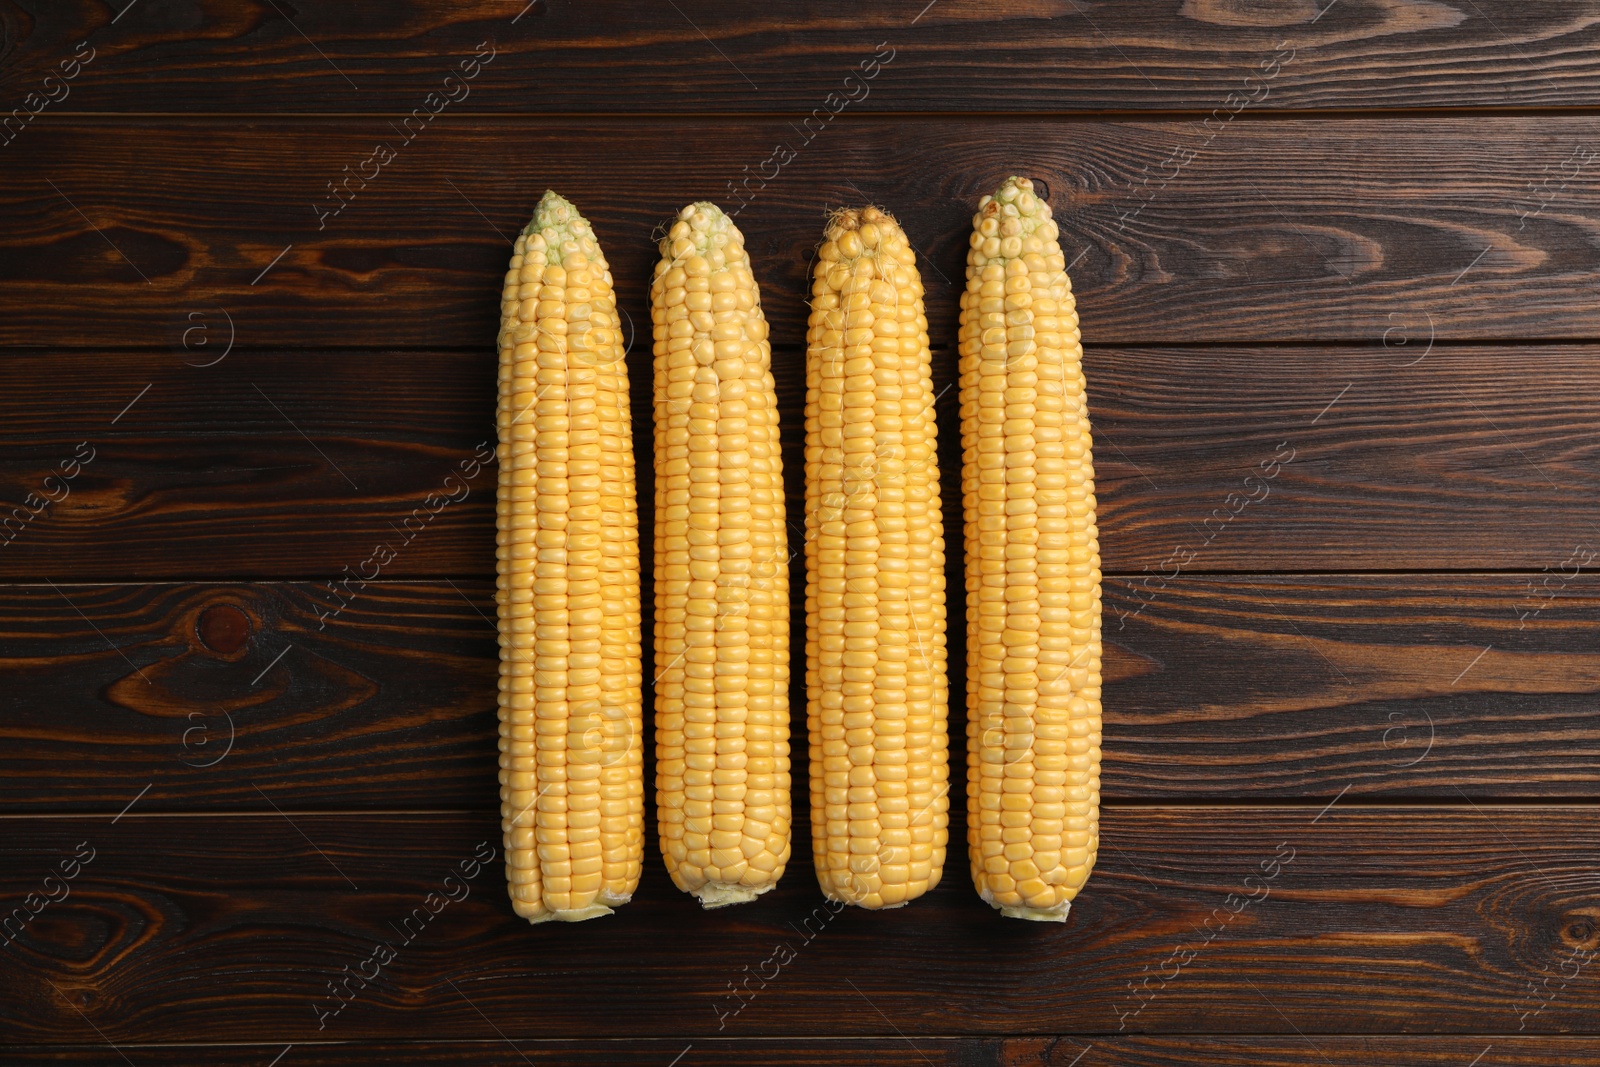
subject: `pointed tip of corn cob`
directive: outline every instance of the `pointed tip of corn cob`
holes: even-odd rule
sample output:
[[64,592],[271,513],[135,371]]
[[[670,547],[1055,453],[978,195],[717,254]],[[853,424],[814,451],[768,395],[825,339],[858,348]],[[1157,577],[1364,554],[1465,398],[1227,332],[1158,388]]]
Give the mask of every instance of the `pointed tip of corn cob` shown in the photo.
[[870,223],[876,224],[886,220],[893,225],[898,224],[891,214],[875,205],[866,205],[862,207],[843,207],[832,210],[829,214],[825,231],[830,238],[839,233],[860,229],[864,225]]
[[822,242],[818,250],[815,272],[817,278],[825,278],[834,265],[868,259],[883,255],[903,267],[919,299],[922,294],[921,278],[915,267],[915,254],[903,229],[890,213],[873,205],[850,207],[837,209],[830,213]]
[[562,265],[576,253],[582,253],[586,262],[599,264],[602,270],[608,269],[591,224],[573,204],[553,190],[547,190],[536,207],[533,217],[522,230],[517,249],[520,255],[525,249],[543,252],[547,264]]
[[1026,177],[1013,175],[1007,178],[994,192],[980,198],[977,219],[991,214],[1010,213],[1004,211],[1006,204],[1014,205],[1016,209],[1015,216],[1034,219],[1041,223],[1052,218],[1052,213],[1046,201],[1034,192],[1033,182]]
[[696,255],[706,258],[713,271],[745,260],[743,236],[730,217],[716,203],[700,201],[685,206],[674,221],[667,226],[667,233],[657,242],[661,259],[655,268],[658,275],[670,269],[673,264]]
[[861,207],[845,207],[833,210],[828,217],[818,258],[824,261],[850,260],[877,249],[894,252],[908,245],[904,232],[892,214],[874,205]]
[[576,207],[569,201],[554,191],[547,189],[536,206],[534,215],[522,232],[525,236],[532,236],[553,227],[570,227],[575,223],[587,228],[588,224]]
[[981,197],[974,219],[969,261],[972,266],[980,268],[992,260],[1014,259],[1028,252],[1049,252],[1058,250],[1059,229],[1053,220],[1049,205],[1033,192],[1033,184],[1027,177],[1011,176],[993,194]]

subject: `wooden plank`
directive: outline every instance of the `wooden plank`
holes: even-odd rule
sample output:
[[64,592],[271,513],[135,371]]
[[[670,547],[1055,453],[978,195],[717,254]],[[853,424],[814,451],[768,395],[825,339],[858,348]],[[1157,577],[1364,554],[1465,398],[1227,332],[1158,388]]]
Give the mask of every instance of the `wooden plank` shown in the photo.
[[[215,308],[196,313],[188,350],[177,339],[172,351],[18,354],[0,361],[8,420],[0,435],[0,500],[22,508],[0,532],[0,573],[32,580],[89,575],[120,580],[175,577],[371,576],[377,545],[394,551],[380,574],[493,574],[495,357],[485,352],[231,352],[209,367],[225,350],[229,327]],[[60,465],[79,455],[92,458],[70,483],[62,484]],[[61,501],[43,509],[38,501],[53,494]]]
[[[325,583],[7,587],[2,653],[12,713],[0,718],[0,813],[117,811],[138,793],[146,809],[179,812],[286,809],[488,809],[494,806],[496,648],[490,582],[379,583],[330,591]],[[1108,801],[1252,798],[1408,797],[1444,799],[1592,797],[1600,793],[1600,657],[1592,648],[1600,585],[1590,573],[1565,582],[1559,574],[1531,600],[1526,576],[1186,577],[1155,593],[1122,579],[1107,582],[1103,791]],[[960,702],[952,711],[954,737],[965,736]],[[952,692],[962,692],[960,655],[954,655]],[[797,748],[795,772],[804,781],[805,752]],[[803,708],[802,678],[790,698]]]
[[[408,112],[431,91],[464,92],[442,80],[490,40],[495,56],[470,87],[470,107],[479,112],[800,111],[815,109],[883,41],[893,57],[856,106],[876,111],[1039,110],[1081,112],[1161,109],[1211,111],[1237,91],[1256,97],[1261,108],[1583,107],[1592,103],[1597,74],[1595,24],[1559,3],[1477,0],[1471,5],[1336,5],[1309,0],[1267,9],[1217,2],[1174,6],[1044,3],[973,4],[948,0],[928,9],[921,0],[867,9],[838,0],[809,4],[802,10],[751,7],[726,0],[609,11],[551,2],[393,3],[382,19],[316,5],[244,15],[204,10],[168,18],[160,8],[125,13],[113,6],[24,1],[13,68],[0,86],[17,103],[87,38],[97,52],[59,107],[78,111],[263,113],[336,111]],[[1265,92],[1245,77],[1277,69]],[[1280,50],[1293,58],[1277,67],[1261,65]]]
[[[1497,1067],[1595,1067],[1600,1064],[1600,1045],[1594,1038],[1522,1035],[1353,1037],[1319,1034],[1314,1038],[1255,1037],[1059,1035],[1047,1037],[944,1037],[917,1035],[876,1038],[700,1038],[688,1043],[666,1039],[633,1039],[394,1042],[347,1042],[293,1045],[294,1062],[302,1067],[340,1067],[345,1064],[448,1065],[455,1067],[499,1067],[509,1061],[508,1045],[529,1062],[588,1067],[610,1067],[618,1063],[668,1065],[681,1053],[676,1067],[746,1067],[751,1063],[784,1067],[864,1063],[880,1067],[1066,1067],[1218,1067],[1243,1063],[1264,1067],[1460,1067],[1488,1048]],[[198,1054],[217,1067],[260,1067],[285,1047],[262,1040],[254,1044],[137,1046],[133,1051],[141,1067],[164,1067],[193,1064]],[[41,1064],[106,1064],[104,1045],[56,1045],[0,1049],[0,1067]]]
[[[499,1040],[490,1035],[488,1040],[448,1042],[349,1042],[297,1044],[286,1054],[284,1043],[140,1046],[130,1050],[141,1067],[192,1064],[198,1054],[215,1067],[262,1067],[280,1053],[299,1067],[339,1067],[368,1064],[401,1067],[502,1067],[508,1063],[555,1064],[564,1067],[615,1067],[619,1064],[640,1064],[655,1067],[809,1067],[813,1065],[870,1064],[874,1067],[1002,1067],[1008,1042],[1001,1038],[918,1037],[914,1042],[897,1037],[844,1039],[799,1037],[735,1040],[716,1038],[694,1040],[592,1038],[584,1041]],[[104,1064],[109,1049],[104,1046],[38,1046],[0,1051],[0,1067],[30,1067],[37,1064]]]
[[1386,344],[1364,349],[1095,350],[1087,358],[1103,554],[1107,567],[1153,575],[1153,585],[1177,571],[1536,569],[1561,563],[1583,542],[1600,550],[1600,534],[1590,502],[1600,490],[1600,463],[1585,433],[1582,393],[1600,382],[1591,350],[1562,347],[1479,348],[1430,346],[1427,335],[1395,331]]
[[1227,796],[1411,795],[1460,801],[1463,790],[1474,796],[1591,796],[1600,788],[1600,718],[1593,695],[1600,690],[1600,658],[1593,650],[1596,620],[1600,618],[1600,581],[1571,564],[1531,582],[1527,576],[1257,576],[1180,578],[1163,587],[1123,579],[1106,582],[1105,782],[1108,796],[1119,798]]
[[704,912],[670,885],[653,856],[635,902],[585,927],[530,928],[510,911],[495,863],[473,868],[500,837],[494,815],[372,816],[145,817],[21,819],[8,825],[0,898],[18,907],[67,856],[93,853],[62,902],[45,905],[9,947],[10,965],[0,969],[0,1017],[13,1042],[85,1041],[143,1042],[461,1039],[726,1036],[1085,1033],[1372,1033],[1593,1032],[1600,924],[1600,826],[1591,807],[1479,808],[1114,809],[1106,813],[1102,862],[1066,925],[1008,922],[975,897],[958,857],[935,892],[903,911],[831,913],[802,855],[773,894],[735,912]]
[[[1176,573],[1369,570],[1552,569],[1600,539],[1591,509],[1600,487],[1585,398],[1600,391],[1600,360],[1589,346],[1434,346],[1416,336],[1408,345],[1321,348],[1092,349],[1087,356],[1104,567],[1158,587]],[[63,349],[0,359],[8,417],[0,432],[0,498],[13,508],[51,493],[65,498],[22,526],[30,507],[0,532],[0,578],[58,580],[338,576],[428,518],[382,570],[384,576],[484,577],[492,572],[492,471],[445,485],[490,439],[494,365],[487,351],[235,351],[210,368],[194,365],[216,357],[196,344],[169,354]],[[775,353],[791,518],[803,511],[803,354],[790,348]],[[960,501],[959,413],[953,353],[935,353],[945,500]],[[631,354],[636,427],[648,427],[649,353],[637,342]],[[92,449],[94,460],[64,489],[57,468]],[[213,345],[226,341],[225,322],[212,313]],[[959,535],[958,513],[951,503],[946,534]],[[641,468],[642,499],[649,500],[650,465]],[[461,498],[431,512],[438,492]]]
[[496,648],[491,583],[470,584],[472,604],[448,584],[406,585],[352,585],[36,586],[7,589],[5,672],[18,688],[0,725],[6,811],[118,810],[138,793],[145,808],[174,811],[304,809],[494,807],[498,802],[494,781]]
[[[789,120],[470,119],[452,114],[408,138],[387,118],[281,121],[41,119],[23,164],[0,191],[0,346],[167,344],[192,310],[226,309],[244,346],[487,346],[492,342],[509,242],[546,186],[567,190],[598,226],[625,306],[642,315],[655,227],[687,201],[711,196],[740,211],[778,346],[801,346],[810,255],[827,208],[877,198],[901,216],[923,259],[933,343],[951,343],[974,203],[1018,168],[1045,182],[1059,215],[1088,343],[1353,340],[1429,336],[1445,339],[1600,338],[1600,307],[1591,297],[1600,248],[1589,221],[1600,209],[1600,187],[1592,182],[1600,120],[1588,117],[1444,118],[1138,123],[1033,119],[846,116],[811,137]],[[796,155],[786,166],[762,166],[779,143]]]
[[1082,1067],[1183,1067],[1249,1064],[1253,1067],[1471,1067],[1476,1056],[1485,1067],[1552,1067],[1556,1065],[1587,1067],[1600,1062],[1600,1045],[1594,1038],[1494,1034],[1480,1037],[1410,1036],[1343,1036],[1316,1033],[1312,1036],[1266,1037],[1144,1036],[1122,1037],[1013,1038],[1006,1042],[1006,1067],[1068,1067],[1085,1046],[1092,1043],[1093,1053],[1080,1060]]

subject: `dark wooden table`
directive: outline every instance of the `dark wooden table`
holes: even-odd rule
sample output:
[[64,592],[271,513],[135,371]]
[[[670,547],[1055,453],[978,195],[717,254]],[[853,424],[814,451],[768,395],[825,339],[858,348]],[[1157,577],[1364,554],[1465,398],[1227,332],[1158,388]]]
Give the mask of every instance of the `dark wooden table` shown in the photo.
[[[1600,435],[1600,5],[1590,0],[1227,0],[748,4],[717,0],[588,6],[557,0],[410,0],[382,5],[204,0],[0,1],[0,500],[0,658],[0,1063],[154,1064],[1108,1064],[1600,1065]],[[753,905],[707,915],[669,884],[653,846],[636,900],[605,921],[534,929],[511,913],[497,859],[492,471],[470,461],[492,432],[494,336],[509,242],[547,186],[573,198],[596,224],[633,322],[643,322],[653,228],[692,198],[738,207],[773,328],[791,514],[799,515],[806,266],[828,208],[871,200],[897,213],[921,254],[939,387],[949,386],[968,223],[977,198],[1013,171],[1046,183],[1080,302],[1095,430],[1107,615],[1103,842],[1098,869],[1065,926],[1004,921],[978,900],[966,874],[959,803],[944,884],[913,907],[879,915],[824,907],[798,819],[796,857],[780,889]],[[954,390],[940,401],[944,496],[960,500]],[[632,346],[636,423],[647,442],[649,346]],[[950,511],[952,620],[961,618],[959,515]]]

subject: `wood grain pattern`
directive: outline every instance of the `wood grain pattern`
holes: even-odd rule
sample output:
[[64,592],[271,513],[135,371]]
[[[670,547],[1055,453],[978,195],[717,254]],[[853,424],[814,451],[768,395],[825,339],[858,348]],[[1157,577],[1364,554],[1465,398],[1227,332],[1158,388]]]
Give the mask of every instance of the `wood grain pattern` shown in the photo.
[[[0,719],[0,812],[117,811],[142,789],[145,809],[194,813],[217,810],[491,809],[494,805],[496,655],[490,582],[378,583],[331,592],[326,583],[6,587],[5,660],[11,711]],[[1558,574],[1530,600],[1527,576],[1184,577],[1155,592],[1122,578],[1108,581],[1103,791],[1109,801],[1253,798],[1412,797],[1440,800],[1600,796],[1600,660],[1590,639],[1600,610],[1600,583],[1589,573],[1567,582]],[[204,613],[228,605],[239,607],[252,620],[249,639],[235,651],[215,653],[197,633]],[[956,737],[965,721],[959,705],[952,710]]]
[[486,39],[498,52],[470,100],[483,112],[688,112],[811,111],[882,41],[892,43],[895,58],[861,108],[879,111],[1059,111],[1198,110],[1217,108],[1284,41],[1295,50],[1292,64],[1271,82],[1264,108],[1581,107],[1592,102],[1597,32],[1592,16],[1552,0],[1330,4],[1315,0],[1261,6],[1215,0],[1177,5],[1075,4],[1067,0],[978,4],[947,0],[929,9],[921,0],[869,8],[831,0],[794,10],[755,8],[724,0],[601,12],[577,3],[415,0],[388,5],[383,18],[321,5],[150,4],[111,25],[117,6],[27,0],[7,7],[16,56],[0,90],[19,98],[87,37],[100,52],[62,108],[125,112],[406,112]]
[[[1088,355],[1103,565],[1157,588],[1171,574],[1290,571],[1557,569],[1575,551],[1600,550],[1600,465],[1587,423],[1589,397],[1600,392],[1600,349],[1588,346],[1451,346],[1393,333],[1387,347],[1155,349],[1094,348]],[[494,365],[488,351],[236,351],[212,367],[196,332],[189,350],[142,352],[55,350],[0,359],[0,387],[10,398],[0,436],[0,502],[21,506],[84,441],[96,454],[62,501],[26,525],[0,531],[0,577],[27,580],[340,577],[423,520],[427,523],[382,570],[384,577],[483,577],[492,572],[493,523],[489,474],[470,479],[465,497],[431,512],[429,494],[462,492],[450,478],[490,436]],[[790,348],[773,357],[783,426],[789,514],[797,526],[803,511],[803,355]],[[935,353],[945,499],[959,500],[960,455],[953,355]],[[637,342],[631,354],[636,427],[648,427],[648,350]],[[225,322],[212,311],[207,328],[214,346],[226,340]],[[641,467],[641,499],[650,499],[649,463]]]
[[494,468],[480,463],[493,450],[494,358],[491,353],[260,351],[226,351],[228,324],[215,308],[200,309],[167,350],[16,355],[0,361],[0,381],[11,417],[0,431],[0,498],[10,507],[28,504],[27,494],[64,493],[58,483],[44,480],[85,441],[95,454],[57,503],[24,526],[0,529],[0,572],[24,579],[206,577],[345,577],[360,570],[381,543],[397,552],[380,570],[384,576],[493,573]]
[[[1590,221],[1600,207],[1598,121],[1589,117],[1439,118],[1144,123],[1026,119],[879,118],[845,115],[810,137],[790,120],[475,119],[447,112],[409,141],[390,119],[260,121],[151,119],[136,125],[55,115],[32,131],[26,168],[0,192],[0,346],[168,345],[189,312],[219,307],[232,314],[241,346],[489,346],[496,331],[499,287],[512,237],[547,186],[567,191],[595,224],[614,270],[620,302],[642,316],[655,226],[691,199],[711,197],[740,212],[777,346],[801,347],[809,262],[827,208],[873,198],[897,213],[922,254],[933,343],[951,343],[974,203],[1018,169],[1049,186],[1089,343],[1361,340],[1375,345],[1398,330],[1442,340],[1600,338],[1600,307],[1592,298],[1600,246]],[[779,143],[797,154],[786,166],[762,166]],[[380,142],[396,153],[386,165],[366,164]],[[329,184],[350,182],[336,201]]]
[[1496,1034],[1482,1037],[1406,1036],[1351,1037],[1317,1033],[1312,1036],[1215,1038],[1203,1036],[1177,1038],[1157,1036],[1057,1038],[1017,1038],[1006,1041],[1004,1067],[1069,1067],[1082,1048],[1092,1040],[1094,1052],[1081,1060],[1082,1067],[1181,1067],[1248,1064],[1252,1067],[1469,1067],[1477,1056],[1481,1064],[1511,1067],[1586,1067],[1600,1060],[1600,1042],[1584,1036],[1558,1037]]
[[[285,1043],[211,1045],[143,1046],[129,1050],[140,1067],[193,1064],[197,1055],[216,1067],[264,1067],[279,1053],[300,1067],[344,1067],[348,1065],[384,1065],[388,1067],[505,1067],[517,1063],[559,1065],[563,1067],[615,1067],[635,1064],[656,1067],[799,1067],[871,1064],[875,1067],[1002,1067],[1009,1064],[1005,1038],[857,1038],[703,1039],[693,1042],[669,1039],[501,1040],[484,1026],[486,1037],[475,1041],[297,1043],[285,1054]],[[0,1049],[0,1067],[32,1067],[37,1064],[103,1064],[111,1050],[104,1046],[61,1046]],[[1571,1061],[1589,1067],[1589,1060]],[[1035,1066],[1051,1061],[1034,1059]]]
[[[0,0],[0,877],[0,1064],[855,1064],[1009,1067],[1600,1064],[1600,613],[1600,483],[1589,399],[1600,392],[1599,16],[1564,0],[1203,0],[1143,5],[1074,0],[753,6],[714,0],[625,8],[535,0],[397,0],[379,12],[282,0]],[[957,821],[945,881],[914,907],[875,916],[824,905],[803,846],[782,885],[756,905],[708,914],[670,886],[652,846],[638,899],[602,923],[530,929],[507,906],[496,847],[491,485],[476,448],[490,436],[497,297],[511,239],[547,186],[572,196],[597,224],[633,326],[644,326],[653,230],[687,201],[710,197],[739,212],[772,322],[792,520],[799,519],[803,323],[811,254],[827,209],[873,199],[899,215],[921,256],[939,388],[953,386],[956,302],[975,199],[1019,170],[1049,188],[1082,314],[1095,431],[1106,612],[1103,845],[1098,869],[1065,926],[1001,920],[970,889]],[[939,399],[945,499],[960,500],[954,388]],[[632,347],[636,425],[647,426],[648,337]],[[950,560],[953,615],[961,614],[959,553]]]
[[[143,791],[141,805],[150,810],[186,811],[299,809],[488,808],[495,805],[495,639],[491,585],[397,585],[380,582],[347,585],[59,586],[12,587],[6,590],[5,673],[15,686],[0,724],[0,755],[7,810],[118,810]],[[208,649],[201,632],[204,613],[232,606],[250,618],[250,636],[230,653]]]
[[1103,556],[1110,568],[1156,574],[1237,570],[1473,570],[1554,568],[1583,543],[1599,548],[1600,455],[1586,431],[1589,382],[1600,388],[1596,352],[1587,348],[1446,346],[1430,342],[1425,322],[1398,319],[1384,343],[1370,347],[1091,351],[1087,361]]
[[[1590,1067],[1600,1064],[1600,1040],[1582,1036],[1495,1035],[1480,1037],[1432,1036],[1358,1037],[1318,1034],[1315,1038],[1097,1035],[1001,1038],[903,1037],[861,1038],[701,1039],[692,1043],[667,1039],[601,1039],[582,1041],[485,1039],[469,1042],[350,1042],[294,1045],[295,1062],[303,1067],[379,1064],[402,1066],[499,1067],[511,1060],[510,1048],[529,1062],[588,1067],[612,1067],[617,1063],[672,1067],[673,1056],[682,1055],[675,1067],[837,1067],[842,1064],[882,1067],[1098,1067],[1331,1067],[1462,1067],[1487,1049],[1496,1067]],[[189,1065],[197,1054],[218,1067],[259,1067],[284,1050],[282,1043],[141,1047],[135,1050],[140,1067]],[[0,1067],[22,1067],[42,1063],[73,1065],[105,1063],[106,1047],[59,1045],[0,1050]]]
[[[1600,1022],[1590,1010],[1600,972],[1591,961],[1600,945],[1600,827],[1591,808],[1331,808],[1108,810],[1100,865],[1066,925],[1007,922],[978,900],[958,862],[929,896],[902,911],[829,913],[803,855],[772,894],[736,912],[704,912],[671,885],[653,856],[635,901],[602,922],[534,930],[511,913],[496,864],[473,871],[469,861],[499,842],[495,815],[448,816],[149,817],[24,819],[10,823],[0,899],[19,902],[81,841],[96,850],[64,901],[46,906],[21,932],[0,975],[0,1022],[12,1041],[95,1040],[85,1018],[113,1042],[216,1041],[254,1033],[280,1041],[532,1038],[780,1036],[825,1030],[832,1036],[1134,1032],[1283,1034],[1400,1031],[1423,1033],[1594,1032]],[[336,1016],[329,982],[355,973]],[[375,978],[370,961],[379,942],[395,952]],[[732,988],[749,977],[748,998],[736,1015]]]
[[1530,582],[1528,576],[1256,576],[1179,578],[1165,585],[1123,580],[1106,582],[1105,782],[1113,798],[1256,796],[1413,795],[1460,803],[1462,796],[1592,795],[1600,784],[1600,719],[1594,694],[1600,690],[1600,657],[1593,652],[1593,632],[1600,610],[1600,582],[1570,565]]

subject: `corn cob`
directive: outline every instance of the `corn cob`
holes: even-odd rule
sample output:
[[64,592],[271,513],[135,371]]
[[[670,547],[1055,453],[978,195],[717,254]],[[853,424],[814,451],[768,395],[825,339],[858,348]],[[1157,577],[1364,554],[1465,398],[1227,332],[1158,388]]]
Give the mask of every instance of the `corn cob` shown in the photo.
[[516,244],[503,291],[498,405],[497,592],[501,654],[499,710],[502,819],[507,870],[514,910],[532,922],[573,921],[605,915],[630,898],[641,874],[643,842],[641,619],[637,505],[626,370],[611,276],[590,225],[566,200],[548,191]]
[[1101,600],[1090,433],[1078,320],[1055,224],[1027,178],[1012,178],[980,201],[970,245],[959,332],[968,626],[968,840],[973,879],[983,899],[1009,917],[1062,921],[1091,871],[1097,852],[1101,719]]
[[777,407],[767,327],[741,233],[716,205],[703,202],[685,207],[662,240],[651,293],[654,340],[655,528],[656,784],[661,850],[673,882],[711,908],[746,902],[776,886],[790,855],[788,558]]
[[940,880],[948,837],[948,694],[943,543],[930,356],[922,288],[913,250],[896,221],[875,207],[839,211],[830,221],[815,267],[808,335],[806,429],[807,695],[813,852],[824,895],[868,908],[898,907],[923,894]]

